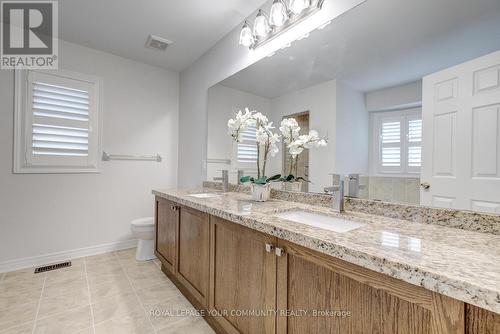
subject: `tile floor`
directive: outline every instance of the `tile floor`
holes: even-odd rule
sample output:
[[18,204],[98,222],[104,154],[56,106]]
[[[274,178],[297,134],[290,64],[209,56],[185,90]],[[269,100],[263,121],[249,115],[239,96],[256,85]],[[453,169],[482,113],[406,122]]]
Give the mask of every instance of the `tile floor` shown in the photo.
[[161,271],[157,260],[139,263],[135,261],[135,249],[121,251],[74,260],[71,267],[34,275],[32,268],[0,275],[0,334],[43,334],[111,334],[115,333],[124,334],[132,333],[143,334],[155,333],[160,334],[206,334],[214,332],[203,319],[194,315],[195,311],[193,307],[174,285]]

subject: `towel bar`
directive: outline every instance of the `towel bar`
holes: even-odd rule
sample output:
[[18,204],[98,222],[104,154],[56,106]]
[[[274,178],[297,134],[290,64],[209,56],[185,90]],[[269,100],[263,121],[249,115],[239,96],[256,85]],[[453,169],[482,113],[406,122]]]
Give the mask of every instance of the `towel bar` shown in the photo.
[[145,156],[127,155],[123,155],[107,154],[109,153],[103,151],[102,158],[103,161],[118,160],[140,161],[153,161],[160,162],[162,161],[162,157],[158,154],[154,156]]

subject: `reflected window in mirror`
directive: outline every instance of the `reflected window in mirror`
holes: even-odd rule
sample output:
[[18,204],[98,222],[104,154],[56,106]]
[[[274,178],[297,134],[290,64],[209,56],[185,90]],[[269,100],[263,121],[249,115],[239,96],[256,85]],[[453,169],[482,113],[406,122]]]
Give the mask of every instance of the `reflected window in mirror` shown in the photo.
[[422,130],[422,123],[421,108],[415,109],[384,112],[377,112],[372,115],[372,131],[374,135],[371,164],[375,174],[382,175],[390,174],[403,175],[414,175],[420,173],[421,164]]
[[255,166],[257,161],[258,153],[256,145],[256,136],[257,130],[255,126],[249,126],[246,130],[242,132],[241,142],[237,143],[235,146],[235,150],[233,160],[235,163],[235,168],[244,170],[251,171],[255,170]]

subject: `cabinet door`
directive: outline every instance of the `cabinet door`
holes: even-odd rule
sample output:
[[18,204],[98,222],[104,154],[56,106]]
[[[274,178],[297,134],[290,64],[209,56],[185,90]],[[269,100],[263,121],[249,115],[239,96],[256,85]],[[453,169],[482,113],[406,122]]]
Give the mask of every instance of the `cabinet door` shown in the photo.
[[173,274],[175,273],[176,253],[176,239],[177,235],[178,213],[174,204],[174,203],[165,199],[157,197],[156,200],[156,212],[155,216],[156,222],[156,238],[155,255],[161,260],[162,264],[167,271]]
[[500,333],[500,314],[497,314],[478,307],[467,304],[466,307],[466,334],[495,334]]
[[182,284],[204,308],[207,306],[207,297],[209,278],[209,218],[208,214],[181,205],[180,211],[178,234],[177,274],[176,277]]
[[[217,315],[216,319],[227,333],[252,334],[256,333],[267,334],[275,333],[276,285],[276,257],[273,252],[266,251],[266,244],[275,245],[277,239],[216,217],[211,216],[211,270],[209,310]],[[240,314],[247,311],[259,313]]]
[[464,303],[427,290],[351,264],[341,260],[335,259],[287,242],[278,241],[279,247],[284,250],[284,254],[278,258],[278,310],[287,310],[297,316],[284,316],[282,312],[278,312],[277,334],[300,334],[304,333],[339,334],[372,334],[376,333],[387,334],[403,333],[408,334],[464,334]]

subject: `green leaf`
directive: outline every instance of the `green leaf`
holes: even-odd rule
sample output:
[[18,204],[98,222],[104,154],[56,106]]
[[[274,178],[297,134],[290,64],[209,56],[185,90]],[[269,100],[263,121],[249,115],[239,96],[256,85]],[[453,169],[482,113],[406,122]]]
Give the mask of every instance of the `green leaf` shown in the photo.
[[295,179],[294,175],[291,174],[287,176],[286,181],[289,182],[293,182]]
[[297,176],[296,181],[301,181],[309,183],[311,182],[302,177],[298,177]]
[[245,183],[250,182],[254,182],[254,178],[250,176],[244,176],[240,178],[240,182]]
[[267,179],[267,182],[278,181],[281,179],[281,174],[277,174]]
[[254,183],[263,185],[267,183],[267,177],[265,176],[262,177],[255,180],[254,179]]

